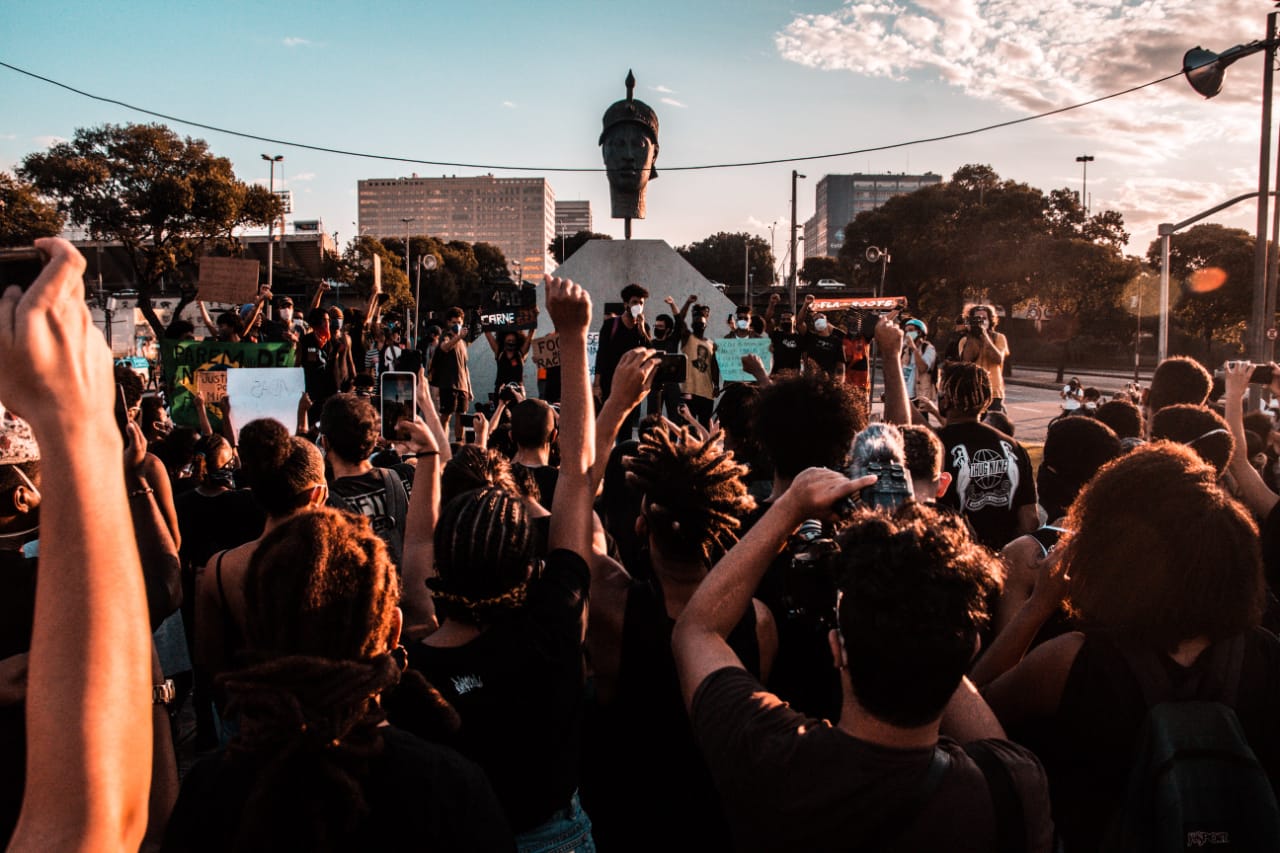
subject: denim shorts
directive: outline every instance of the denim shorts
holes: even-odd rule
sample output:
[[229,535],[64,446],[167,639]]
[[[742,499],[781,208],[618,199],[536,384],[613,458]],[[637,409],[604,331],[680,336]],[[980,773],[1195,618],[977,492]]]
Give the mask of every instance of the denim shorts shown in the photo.
[[516,836],[517,847],[520,853],[595,853],[596,849],[592,835],[590,819],[581,807],[579,797],[575,791],[567,807],[556,812],[541,825]]

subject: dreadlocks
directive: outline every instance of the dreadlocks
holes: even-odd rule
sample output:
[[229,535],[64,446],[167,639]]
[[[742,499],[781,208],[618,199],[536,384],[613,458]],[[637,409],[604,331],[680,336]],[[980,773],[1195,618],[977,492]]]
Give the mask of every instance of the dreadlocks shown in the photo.
[[990,379],[985,369],[975,363],[969,362],[951,363],[946,369],[943,384],[943,390],[949,405],[947,410],[963,416],[978,416],[991,404],[993,393]]
[[626,458],[627,482],[644,496],[642,510],[651,532],[664,552],[676,557],[697,558],[711,564],[736,542],[741,517],[754,508],[754,500],[748,495],[743,479],[747,469],[735,462],[733,454],[718,449],[717,434],[703,442],[696,442],[687,430],[664,426],[643,434],[637,454]]

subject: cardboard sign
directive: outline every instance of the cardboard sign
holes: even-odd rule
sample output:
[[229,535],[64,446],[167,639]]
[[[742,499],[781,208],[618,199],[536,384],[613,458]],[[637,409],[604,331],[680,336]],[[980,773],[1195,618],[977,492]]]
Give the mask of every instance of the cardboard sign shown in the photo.
[[596,374],[596,361],[598,354],[600,339],[600,332],[588,332],[587,337],[587,350],[588,360],[591,367],[590,371],[593,378]]
[[534,339],[531,343],[531,356],[536,366],[543,369],[559,367],[560,363],[558,335],[554,332],[546,336]]
[[742,357],[749,354],[757,355],[763,363],[766,373],[771,369],[772,363],[771,342],[769,338],[729,338],[716,339],[716,351],[715,356],[722,382],[751,382],[755,379],[742,368]]
[[259,262],[255,260],[217,257],[204,257],[199,260],[199,298],[206,302],[224,302],[239,305],[254,301],[258,293]]
[[304,374],[302,368],[242,368],[225,371],[228,397],[231,403],[233,414],[233,424],[238,438],[239,429],[245,424],[257,419],[266,418],[274,419],[292,430],[296,424],[299,401],[305,390]]
[[206,401],[216,401],[227,396],[227,370],[201,370],[196,372],[196,390],[201,393]]
[[[283,343],[254,344],[239,342],[166,341],[161,341],[161,350],[165,387],[170,389],[171,415],[176,424],[198,428],[197,401],[194,395],[201,372],[224,372],[235,367],[291,367],[294,363],[294,349],[292,344]],[[220,407],[209,405],[207,409],[211,423],[216,432],[220,427],[222,412]],[[247,422],[241,419],[238,412],[236,421]]]

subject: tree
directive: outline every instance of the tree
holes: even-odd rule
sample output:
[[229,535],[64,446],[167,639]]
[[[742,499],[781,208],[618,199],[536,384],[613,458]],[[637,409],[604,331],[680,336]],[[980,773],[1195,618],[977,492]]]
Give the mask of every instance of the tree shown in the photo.
[[37,237],[55,236],[61,232],[65,218],[54,205],[40,198],[34,187],[29,183],[0,170],[0,246],[15,246],[28,245]]
[[850,270],[847,264],[840,259],[827,256],[819,256],[806,259],[803,266],[798,270],[798,277],[803,281],[811,285],[821,280],[828,279],[833,279],[846,284],[850,282]]
[[749,267],[755,286],[762,287],[771,284],[775,262],[768,242],[762,238],[745,232],[731,233],[719,232],[700,241],[677,248],[677,252],[709,280],[731,285],[744,284],[744,260],[749,259]]
[[504,253],[500,248],[493,244],[485,242],[477,242],[471,246],[477,263],[477,274],[482,282],[486,284],[508,283],[513,281],[513,277]]
[[557,264],[561,264],[587,242],[593,240],[612,240],[611,235],[594,232],[587,230],[583,230],[570,235],[558,237],[549,244],[548,249],[554,258]]
[[373,256],[380,257],[381,290],[388,294],[388,306],[394,308],[404,308],[413,304],[412,294],[404,268],[403,255],[397,255],[382,241],[368,235],[362,235],[348,245],[341,262],[335,271],[334,278],[356,288],[358,293],[367,298],[373,287]]
[[77,130],[72,141],[56,144],[44,153],[33,153],[24,158],[19,174],[45,196],[55,199],[58,211],[89,230],[95,238],[119,240],[127,250],[139,284],[140,296],[149,297],[161,280],[182,278],[211,243],[233,243],[233,230],[248,225],[264,225],[282,213],[282,203],[265,188],[246,185],[235,177],[229,160],[212,154],[203,140],[180,137],[164,125],[107,125],[98,128]]
[[[1246,231],[1214,224],[1201,224],[1171,236],[1169,261],[1170,279],[1181,283],[1181,291],[1173,310],[1174,319],[1187,331],[1203,338],[1207,357],[1211,357],[1211,347],[1214,340],[1231,343],[1238,342],[1243,324],[1249,315],[1253,291],[1253,267],[1255,238]],[[1148,249],[1147,260],[1157,270],[1160,264],[1160,240],[1154,240]]]

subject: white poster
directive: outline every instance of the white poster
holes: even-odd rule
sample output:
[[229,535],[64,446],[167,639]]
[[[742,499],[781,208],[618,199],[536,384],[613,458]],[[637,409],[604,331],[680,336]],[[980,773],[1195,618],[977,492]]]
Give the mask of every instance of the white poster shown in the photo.
[[295,430],[297,422],[297,410],[300,399],[305,390],[305,382],[302,368],[233,368],[226,371],[226,387],[231,406],[231,417],[238,440],[240,427],[258,418],[273,418],[287,427],[291,434]]

